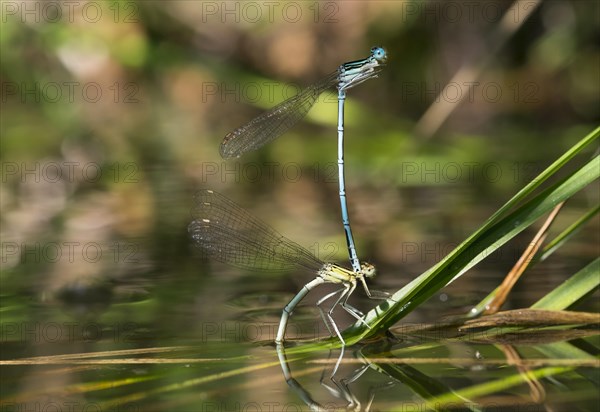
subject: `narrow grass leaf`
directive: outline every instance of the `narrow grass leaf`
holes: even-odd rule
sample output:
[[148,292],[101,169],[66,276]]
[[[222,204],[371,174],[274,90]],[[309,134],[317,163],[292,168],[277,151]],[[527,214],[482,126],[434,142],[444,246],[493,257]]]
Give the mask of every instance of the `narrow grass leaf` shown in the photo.
[[533,309],[559,310],[566,309],[573,305],[600,287],[600,258],[598,258],[588,265],[530,307]]

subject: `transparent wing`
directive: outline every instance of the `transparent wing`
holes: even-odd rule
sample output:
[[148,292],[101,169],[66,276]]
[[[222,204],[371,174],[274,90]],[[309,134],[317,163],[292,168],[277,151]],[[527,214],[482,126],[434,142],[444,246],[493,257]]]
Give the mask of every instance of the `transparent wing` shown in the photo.
[[205,252],[211,257],[219,261],[248,270],[275,271],[286,270],[298,266],[317,272],[324,264],[306,249],[283,236],[265,223],[258,219],[224,196],[211,190],[201,190],[195,196],[195,206],[192,213],[194,219],[189,226],[188,230],[195,246]]
[[238,157],[247,152],[255,150],[280,136],[292,127],[305,116],[323,91],[337,84],[339,73],[336,71],[315,84],[303,90],[295,96],[281,103],[242,126],[226,135],[220,147],[220,154],[224,159]]

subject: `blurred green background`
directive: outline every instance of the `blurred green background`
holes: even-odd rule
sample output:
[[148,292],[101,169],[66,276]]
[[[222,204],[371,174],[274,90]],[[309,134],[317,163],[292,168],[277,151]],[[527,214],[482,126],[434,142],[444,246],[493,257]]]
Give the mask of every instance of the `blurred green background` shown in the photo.
[[[232,309],[256,306],[255,294],[266,293],[268,313],[260,322],[277,322],[281,306],[312,274],[273,277],[245,273],[201,260],[192,250],[187,233],[193,194],[199,188],[219,190],[322,258],[344,262],[347,258],[339,212],[336,173],[336,95],[322,96],[304,121],[272,144],[232,162],[220,159],[217,148],[225,134],[347,62],[366,57],[373,45],[385,46],[390,57],[380,76],[348,91],[346,118],[346,155],[348,203],[360,257],[378,265],[377,289],[396,290],[447,254],[518,190],[599,123],[599,2],[553,0],[545,2],[410,2],[406,1],[274,2],[144,1],[60,3],[2,1],[1,39],[2,281],[3,322],[83,318],[109,322],[135,321],[135,338],[177,339],[200,334],[201,320],[229,318]],[[517,286],[515,307],[531,304],[598,254],[598,218],[594,219],[583,234]],[[529,231],[438,297],[463,311],[495,287],[534,234]],[[598,201],[598,192],[591,190],[572,200],[556,223],[557,232]],[[5,335],[3,358],[31,353],[22,344]]]
[[[594,2],[524,2],[510,10],[507,2],[473,4],[434,2],[225,3],[184,1],[180,2],[96,2],[74,8],[57,4],[4,2],[2,33],[2,204],[3,270],[4,285],[26,287],[37,294],[54,294],[64,288],[139,271],[156,271],[175,262],[193,264],[186,234],[192,195],[197,188],[210,188],[224,192],[293,239],[312,248],[320,256],[344,260],[345,251],[337,203],[335,126],[337,105],[334,94],[321,97],[305,122],[272,144],[237,161],[223,161],[218,154],[218,145],[226,133],[348,61],[366,57],[372,45],[383,45],[391,56],[380,77],[350,91],[346,117],[347,136],[346,151],[349,204],[360,255],[378,264],[418,272],[439,260],[513,193],[594,126],[599,114],[598,5]],[[124,268],[95,264],[92,252],[110,256],[108,261]],[[147,265],[127,265],[128,261],[143,261]],[[503,263],[510,264],[518,250]]]
[[[217,149],[223,135],[348,61],[363,58],[374,44],[386,47],[390,59],[379,77],[350,90],[346,116],[347,183],[351,216],[360,256],[407,278],[419,273],[451,250],[501,204],[595,125],[599,118],[598,4],[590,1],[523,2],[510,9],[507,2],[464,3],[424,2],[225,3],[192,1],[146,2],[95,2],[72,7],[55,3],[3,3],[2,48],[2,191],[3,291],[9,295],[23,288],[37,298],[115,278],[130,279],[133,273],[158,273],[174,264],[195,267],[186,232],[194,190],[201,188],[220,190],[323,258],[346,260],[338,208],[336,173],[336,95],[322,96],[305,121],[275,142],[236,161],[222,161]],[[517,246],[493,263],[505,270],[521,251]],[[580,252],[597,249],[597,243],[581,243]]]

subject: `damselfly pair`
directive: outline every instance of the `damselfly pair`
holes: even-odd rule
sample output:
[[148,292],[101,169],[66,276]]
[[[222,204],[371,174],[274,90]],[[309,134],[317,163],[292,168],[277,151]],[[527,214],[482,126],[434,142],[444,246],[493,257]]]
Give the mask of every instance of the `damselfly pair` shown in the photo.
[[[203,191],[197,195],[194,219],[189,228],[195,245],[207,251],[218,260],[245,268],[267,270],[279,267],[283,269],[291,264],[300,265],[317,272],[317,277],[306,285],[284,308],[276,340],[279,344],[283,341],[288,319],[297,304],[315,287],[324,283],[342,284],[343,288],[320,299],[317,304],[324,321],[332,335],[331,326],[343,344],[345,342],[331,314],[338,304],[359,321],[363,321],[363,314],[346,302],[360,281],[369,297],[375,297],[368,288],[364,279],[374,276],[375,270],[372,265],[359,262],[348,215],[345,187],[344,152],[344,103],[347,90],[371,78],[377,77],[387,58],[385,50],[380,47],[373,47],[368,58],[343,64],[333,73],[241,127],[226,135],[220,147],[222,158],[233,158],[258,148],[282,135],[306,115],[323,91],[335,86],[338,92],[338,177],[341,212],[352,271],[336,265],[322,262],[300,246],[284,237],[264,223],[253,217],[228,199],[212,191]],[[335,296],[339,296],[328,312],[322,311],[320,304]]]

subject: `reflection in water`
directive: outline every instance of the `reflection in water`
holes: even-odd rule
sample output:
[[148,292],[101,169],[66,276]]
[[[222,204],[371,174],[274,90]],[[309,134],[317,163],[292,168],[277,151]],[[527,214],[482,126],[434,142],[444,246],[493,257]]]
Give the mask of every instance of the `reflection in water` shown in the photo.
[[280,362],[286,383],[293,389],[309,408],[313,411],[322,411],[326,409],[313,399],[310,393],[306,390],[303,387],[297,380],[293,378],[289,366],[285,353],[285,347],[281,344],[277,344],[276,347],[277,354]]
[[[340,354],[331,373],[327,374],[327,368],[324,368],[320,380],[321,385],[331,394],[339,399],[343,399],[347,402],[346,409],[349,410],[361,410],[361,404],[356,396],[352,392],[349,385],[359,379],[367,370],[369,366],[368,363],[356,369],[348,378],[337,379],[336,375],[345,352],[345,348],[342,346]],[[365,409],[367,412],[369,409],[373,399],[369,396],[369,401]],[[325,379],[329,380],[335,385],[333,386],[326,383]],[[331,353],[329,359],[331,358]]]
[[[347,363],[352,363],[356,360],[361,365],[353,370],[349,375],[340,378],[336,376],[343,361],[346,347],[342,346],[338,357],[332,369],[329,371],[327,365],[323,368],[319,382],[321,386],[332,396],[344,402],[343,409],[347,411],[370,411],[377,392],[393,387],[399,380],[395,378],[378,365],[374,363],[362,353],[362,349],[354,352],[354,358]],[[316,401],[310,392],[306,389],[293,377],[285,351],[285,347],[281,344],[277,344],[276,349],[285,380],[290,387],[312,411],[325,411],[336,410],[341,407],[330,404],[324,405]],[[367,402],[363,405],[350,386],[361,378],[370,368],[387,376],[385,381],[369,387]],[[327,360],[331,360],[331,351]]]
[[[543,410],[565,401],[547,394],[560,393],[565,388],[559,379],[542,379],[552,375],[563,376],[569,372],[579,373],[583,377],[590,376],[588,367],[598,367],[598,361],[593,354],[598,348],[579,338],[580,334],[574,333],[576,346],[565,342],[561,333],[560,343],[550,344],[545,336],[535,341],[536,332],[523,330],[523,345],[480,345],[466,336],[445,341],[429,339],[419,344],[411,344],[407,342],[393,343],[386,339],[367,344],[352,352],[352,357],[344,359],[345,353],[344,347],[331,369],[326,364],[321,372],[320,387],[344,406],[318,402],[319,394],[313,389],[312,393],[292,375],[289,361],[283,346],[277,344],[277,353],[286,383],[310,409],[318,411],[343,409],[348,411],[395,410],[426,410],[456,410],[460,411],[501,410],[506,407],[524,406],[531,410]],[[340,365],[354,363],[361,365],[348,374],[340,376]],[[307,363],[301,355],[292,350],[297,357],[291,361],[297,363],[298,368]],[[369,370],[377,372],[379,376],[378,382],[371,383],[372,376],[366,377]],[[315,370],[305,369],[296,373],[300,376],[311,376]],[[579,386],[580,393],[584,398],[595,395]],[[524,356],[532,350],[539,357]],[[383,392],[390,394],[376,401]],[[586,348],[592,352],[585,351],[580,348]],[[390,388],[396,389],[387,393]]]

